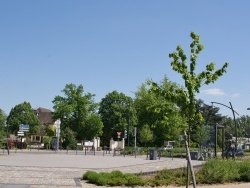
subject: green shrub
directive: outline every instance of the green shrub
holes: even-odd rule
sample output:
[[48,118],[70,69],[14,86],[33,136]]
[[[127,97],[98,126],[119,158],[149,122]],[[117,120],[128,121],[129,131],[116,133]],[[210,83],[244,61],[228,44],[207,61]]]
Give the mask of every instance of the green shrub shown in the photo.
[[106,177],[102,176],[100,176],[97,180],[97,181],[92,184],[95,184],[99,186],[104,186],[108,184],[108,179]]
[[87,171],[83,176],[83,180],[88,180],[89,183],[91,183],[95,184],[99,178],[99,174],[97,172],[91,171]]
[[201,178],[198,180],[203,183],[213,184],[214,183],[220,183],[231,182],[236,180],[239,179],[239,171],[237,167],[237,163],[233,160],[226,160],[216,159],[212,159],[210,160],[204,164],[203,163],[202,169],[197,173],[202,173],[197,177]]
[[120,186],[124,185],[128,186],[143,185],[145,184],[145,181],[141,178],[132,174],[126,173],[128,174],[124,174],[120,171],[105,172],[98,173],[90,171],[88,171],[83,175],[83,179],[86,180],[88,180],[89,183],[95,184],[101,186]]
[[170,170],[166,169],[162,170],[158,173],[156,175],[154,179],[150,181],[150,182],[152,186],[156,186],[165,185],[165,186],[173,184],[176,185],[185,185],[186,175],[186,169],[184,168],[180,168],[182,169]]
[[141,185],[139,186],[145,185],[146,182],[140,177],[138,176],[136,176],[132,174],[127,173],[127,174],[124,175],[126,180],[126,183],[123,185],[130,186],[134,186],[139,185],[137,186]]
[[239,181],[243,181],[248,182],[250,181],[250,161],[248,160],[243,160],[238,162],[239,175],[240,177],[239,176]]
[[[173,170],[165,169],[156,174],[154,178],[143,179],[139,176],[127,173],[123,174],[121,171],[103,172],[99,173],[88,171],[83,175],[83,179],[89,182],[97,185],[108,186],[130,186],[128,187],[148,185],[152,187],[161,186],[176,185],[180,186],[186,184],[186,168],[182,168]],[[242,159],[240,160],[229,160],[215,159],[211,159],[202,165],[201,169],[195,171],[196,183],[199,184],[214,184],[230,182],[239,181],[243,181],[250,182],[250,161]]]

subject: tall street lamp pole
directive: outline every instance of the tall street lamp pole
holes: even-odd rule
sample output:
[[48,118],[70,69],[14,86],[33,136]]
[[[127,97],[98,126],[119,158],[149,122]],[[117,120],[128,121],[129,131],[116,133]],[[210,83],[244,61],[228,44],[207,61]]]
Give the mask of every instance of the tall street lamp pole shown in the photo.
[[224,104],[216,102],[211,102],[213,106],[213,104],[218,104],[228,108],[231,109],[231,110],[233,114],[234,121],[235,127],[235,134],[236,138],[235,147],[235,153],[237,149],[238,134],[237,126],[235,116],[235,112],[238,116],[239,115],[233,108],[232,103],[231,105],[231,101],[230,103],[229,101],[230,107]]

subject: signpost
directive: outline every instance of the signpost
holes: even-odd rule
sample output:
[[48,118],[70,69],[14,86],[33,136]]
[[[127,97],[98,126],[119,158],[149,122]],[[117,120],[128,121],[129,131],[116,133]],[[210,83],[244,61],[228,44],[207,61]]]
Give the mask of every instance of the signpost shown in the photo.
[[24,132],[28,132],[29,130],[29,125],[27,124],[19,124],[19,130],[17,135],[21,137],[21,144],[23,148],[22,140],[23,135],[24,137]]
[[18,136],[24,136],[24,132],[22,131],[18,131]]
[[57,144],[56,150],[59,151],[59,144],[60,130],[60,126],[61,122],[59,118],[58,121],[57,119],[55,123],[56,127],[56,134],[57,140],[56,144]]
[[26,132],[30,131],[29,130],[29,125],[27,124],[20,124],[19,127],[19,131]]

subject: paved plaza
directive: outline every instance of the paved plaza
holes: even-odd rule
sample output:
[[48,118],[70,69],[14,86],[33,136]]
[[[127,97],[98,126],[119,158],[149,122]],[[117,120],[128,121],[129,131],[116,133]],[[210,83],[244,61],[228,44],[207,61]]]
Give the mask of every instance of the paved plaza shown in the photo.
[[[166,168],[170,169],[182,167],[186,167],[186,159],[166,158],[167,157],[155,160],[150,160],[145,156],[115,156],[111,153],[96,152],[95,155],[92,153],[85,153],[82,151],[72,151],[68,152],[64,151],[55,152],[51,151],[37,150],[16,150],[18,151],[11,150],[10,155],[5,152],[5,153],[0,154],[0,188],[43,188],[47,187],[51,188],[68,187],[72,188],[75,187],[96,187],[80,180],[84,172],[91,170],[99,172],[104,171],[121,170],[122,172],[137,173],[152,173]],[[192,162],[194,166],[202,164],[202,161],[193,160]]]

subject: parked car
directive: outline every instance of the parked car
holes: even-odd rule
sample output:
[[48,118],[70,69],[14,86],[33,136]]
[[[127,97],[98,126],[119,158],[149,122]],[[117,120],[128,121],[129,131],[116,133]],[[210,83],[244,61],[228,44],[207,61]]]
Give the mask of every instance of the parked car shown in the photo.
[[171,145],[166,145],[168,146],[164,146],[160,149],[165,151],[168,150],[173,149],[173,146]]
[[[235,156],[244,156],[244,152],[242,148],[243,147],[238,147],[235,153]],[[231,150],[229,151],[224,151],[224,156],[232,157],[233,156],[233,152]]]

